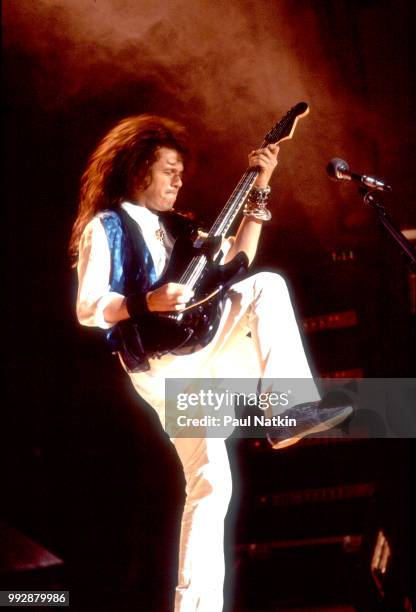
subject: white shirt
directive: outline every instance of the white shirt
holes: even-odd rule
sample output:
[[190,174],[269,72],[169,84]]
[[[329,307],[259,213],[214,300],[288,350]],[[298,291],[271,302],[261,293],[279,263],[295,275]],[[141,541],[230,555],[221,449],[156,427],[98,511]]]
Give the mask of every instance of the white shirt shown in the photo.
[[[79,282],[76,309],[78,320],[82,325],[99,327],[105,329],[110,329],[114,325],[105,321],[103,313],[106,307],[115,297],[120,298],[120,294],[110,290],[111,255],[104,227],[99,217],[94,217],[85,228],[80,241],[78,265],[77,269]],[[160,277],[165,268],[173,247],[173,240],[160,225],[158,215],[144,207],[125,202],[121,206],[138,225],[154,262],[157,277]],[[161,230],[164,234],[164,240],[160,240]]]

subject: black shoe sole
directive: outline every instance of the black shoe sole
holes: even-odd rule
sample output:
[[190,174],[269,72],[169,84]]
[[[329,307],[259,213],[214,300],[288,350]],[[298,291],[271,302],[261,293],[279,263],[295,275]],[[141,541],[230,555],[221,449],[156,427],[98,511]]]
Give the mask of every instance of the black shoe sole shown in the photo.
[[353,411],[351,406],[346,406],[343,411],[342,411],[335,416],[319,423],[309,429],[307,429],[303,432],[296,434],[285,439],[273,439],[267,434],[268,440],[274,450],[278,450],[295,444],[305,437],[314,434],[331,429],[341,423],[351,415]]

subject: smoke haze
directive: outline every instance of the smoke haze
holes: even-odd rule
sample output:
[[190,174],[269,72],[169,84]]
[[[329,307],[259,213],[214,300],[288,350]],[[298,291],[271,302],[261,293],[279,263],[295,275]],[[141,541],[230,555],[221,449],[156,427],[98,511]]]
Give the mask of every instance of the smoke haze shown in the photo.
[[[156,112],[173,115],[200,131],[203,125],[221,152],[221,159],[210,164],[215,173],[226,165],[236,172],[244,167],[247,152],[259,144],[265,132],[292,106],[303,99],[310,104],[311,113],[299,126],[293,142],[282,144],[279,178],[275,179],[286,216],[290,205],[292,211],[302,211],[319,235],[324,225],[326,235],[335,232],[338,213],[332,210],[334,196],[344,193],[341,186],[329,183],[324,170],[327,161],[336,155],[353,159],[353,165],[363,168],[375,164],[374,143],[379,128],[380,117],[362,104],[356,93],[334,68],[334,58],[330,56],[312,3],[286,0],[281,2],[240,0],[231,2],[201,0],[141,1],[119,0],[41,0],[37,2],[4,2],[5,46],[30,56],[35,68],[31,74],[40,106],[52,109],[103,97],[131,82],[144,92],[153,91],[150,99]],[[131,102],[130,114],[153,108],[143,109],[136,93]],[[202,188],[209,189],[209,182],[202,179]],[[360,133],[360,149],[356,142],[356,133]],[[385,132],[385,147],[390,137]]]

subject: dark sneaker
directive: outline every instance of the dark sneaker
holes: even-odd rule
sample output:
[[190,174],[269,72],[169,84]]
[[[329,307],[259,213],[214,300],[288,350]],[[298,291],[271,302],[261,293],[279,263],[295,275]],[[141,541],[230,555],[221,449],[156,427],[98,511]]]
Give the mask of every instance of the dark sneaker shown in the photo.
[[320,407],[321,401],[298,404],[279,415],[281,422],[286,417],[289,419],[295,419],[296,424],[289,426],[285,424],[275,427],[267,434],[267,438],[273,449],[280,449],[296,443],[306,436],[328,430],[340,424],[352,414],[352,406],[348,405],[329,407]]

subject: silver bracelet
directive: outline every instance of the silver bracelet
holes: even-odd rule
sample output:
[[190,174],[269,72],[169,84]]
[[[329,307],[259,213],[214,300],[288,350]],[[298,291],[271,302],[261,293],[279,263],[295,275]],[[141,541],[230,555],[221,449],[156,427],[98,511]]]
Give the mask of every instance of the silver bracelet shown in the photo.
[[258,203],[263,204],[267,204],[268,197],[271,192],[271,187],[269,186],[262,188],[257,187],[253,186],[250,192],[248,199],[251,202],[256,204]]
[[266,207],[269,193],[270,194],[271,190],[270,186],[263,188],[253,187],[251,190],[244,208],[243,213],[244,216],[251,216],[262,221],[269,221],[272,217],[271,213]]

